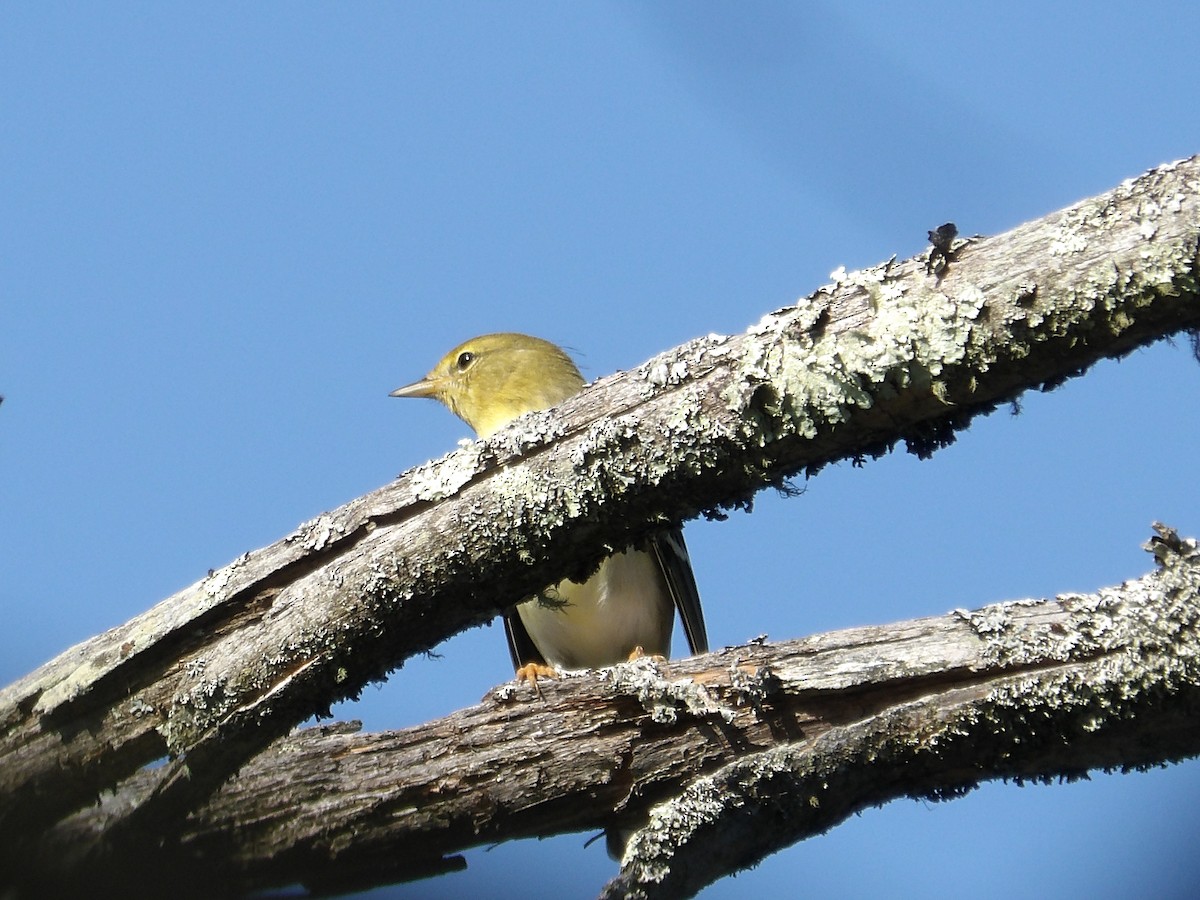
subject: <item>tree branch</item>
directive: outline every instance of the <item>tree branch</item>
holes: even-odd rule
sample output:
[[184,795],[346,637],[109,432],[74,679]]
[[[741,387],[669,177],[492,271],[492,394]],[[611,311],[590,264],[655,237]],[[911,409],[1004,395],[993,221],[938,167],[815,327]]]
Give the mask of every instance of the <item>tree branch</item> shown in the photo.
[[555,411],[528,416],[487,441],[475,443],[309,523],[269,548],[247,554],[124,625],[85,642],[0,692],[0,869],[26,856],[45,830],[164,754],[173,756],[142,800],[114,816],[105,835],[109,844],[136,846],[171,835],[240,767],[302,719],[385,675],[393,666],[565,574],[582,575],[608,546],[620,546],[660,524],[747,503],[755,491],[836,459],[883,453],[900,437],[922,456],[951,440],[955,429],[1028,387],[1056,383],[1097,361],[1200,323],[1196,270],[1200,231],[1200,159],[1160,167],[1097,198],[993,238],[969,241],[935,278],[918,259],[848,274],[738,336],[701,338],[628,372],[603,379]]
[[[988,779],[1048,780],[1082,775],[1091,769],[1153,765],[1200,753],[1200,661],[1200,550],[1162,526],[1152,545],[1162,565],[1144,578],[1092,594],[1002,604],[882,627],[858,628],[775,645],[747,645],[666,664],[643,660],[545,685],[541,697],[514,682],[492,690],[480,704],[431,723],[397,732],[359,735],[345,725],[307,729],[285,738],[260,755],[189,819],[172,872],[184,883],[240,892],[303,881],[319,889],[357,887],[448,870],[463,848],[510,838],[643,823],[653,805],[650,825],[633,839],[622,873],[607,889],[606,896],[682,896],[798,840],[826,830],[856,811],[900,797],[954,798]],[[58,862],[103,835],[113,810],[138,801],[154,780],[145,772],[108,801],[61,824],[40,851]],[[114,858],[108,870],[133,873],[144,891],[138,860]]]

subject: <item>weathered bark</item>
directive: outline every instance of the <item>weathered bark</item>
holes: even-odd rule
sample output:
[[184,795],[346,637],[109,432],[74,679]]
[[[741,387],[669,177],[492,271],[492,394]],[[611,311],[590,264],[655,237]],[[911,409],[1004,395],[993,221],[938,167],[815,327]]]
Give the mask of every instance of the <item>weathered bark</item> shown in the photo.
[[973,240],[935,278],[918,259],[849,274],[738,336],[701,338],[628,372],[603,379],[555,411],[526,417],[488,441],[477,442],[312,522],[270,547],[246,555],[126,624],[75,647],[0,693],[0,866],[25,857],[47,829],[159,757],[171,754],[145,798],[111,818],[105,839],[115,847],[168,839],[235,770],[309,714],[357,691],[402,661],[564,574],[582,575],[606,545],[619,546],[659,524],[748,502],[756,490],[835,459],[883,453],[900,437],[922,455],[951,440],[956,427],[1031,387],[1055,382],[1161,336],[1200,325],[1196,270],[1200,231],[1200,159],[1159,168],[1110,192],[995,238]]
[[[652,827],[637,836],[611,895],[680,896],[803,837],[824,831],[853,812],[901,796],[954,796],[992,778],[1044,779],[1075,776],[1096,768],[1153,765],[1200,752],[1200,551],[1163,528],[1153,545],[1163,565],[1143,578],[1093,594],[1003,604],[882,627],[858,628],[780,644],[740,646],[669,664],[642,660],[532,689],[512,683],[493,690],[480,705],[405,731],[360,735],[348,726],[313,728],[290,735],[261,754],[188,820],[174,871],[188,883],[235,891],[285,885],[299,879],[322,888],[340,887],[339,878],[395,880],[453,868],[457,850],[508,838],[644,823],[646,809],[656,803]],[[102,835],[113,810],[137,801],[153,783],[153,773],[142,773],[104,803],[59,825],[40,850],[58,860]],[[112,869],[137,872],[136,860],[113,858]]]

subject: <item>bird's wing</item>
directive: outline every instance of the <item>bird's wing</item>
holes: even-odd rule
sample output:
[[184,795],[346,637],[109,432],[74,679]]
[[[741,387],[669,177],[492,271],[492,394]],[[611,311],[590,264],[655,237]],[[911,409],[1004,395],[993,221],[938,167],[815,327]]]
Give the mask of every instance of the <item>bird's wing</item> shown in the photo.
[[651,547],[659,563],[673,601],[679,613],[692,655],[708,652],[708,640],[698,591],[681,529],[677,527],[654,535],[650,541]]
[[505,630],[514,670],[518,670],[528,663],[535,663],[546,664],[546,660],[537,648],[531,638],[515,607],[505,610],[504,616]]

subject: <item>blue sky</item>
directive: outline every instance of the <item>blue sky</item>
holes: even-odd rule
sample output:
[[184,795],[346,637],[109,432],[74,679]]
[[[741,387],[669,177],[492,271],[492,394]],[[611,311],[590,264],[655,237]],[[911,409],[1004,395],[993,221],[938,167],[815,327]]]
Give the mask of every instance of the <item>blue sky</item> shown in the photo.
[[[119,623],[245,552],[453,447],[468,429],[436,404],[387,398],[462,339],[493,330],[524,330],[572,347],[587,378],[635,366],[657,352],[707,332],[735,332],[826,282],[830,271],[920,252],[927,229],[952,219],[964,234],[999,232],[1111,187],[1159,163],[1200,152],[1200,100],[1192,4],[746,3],[42,4],[0,7],[0,472],[0,682],[8,683],[79,640]],[[977,423],[953,446],[923,463],[899,453],[861,468],[830,466],[792,500],[764,493],[752,514],[686,528],[714,645],[912,618],[1000,600],[1091,590],[1145,573],[1152,561],[1140,548],[1156,518],[1200,536],[1200,488],[1190,475],[1200,437],[1200,371],[1183,343],[1156,345]],[[705,892],[710,898],[795,892],[837,897],[1182,896],[1200,877],[1194,851],[1200,764],[1053,787],[989,786],[951,804],[897,803],[864,814]],[[408,725],[471,703],[511,674],[501,629],[466,632],[336,711],[378,729]],[[374,892],[378,896],[590,896],[614,871],[601,846],[573,835],[471,852],[467,874]]]

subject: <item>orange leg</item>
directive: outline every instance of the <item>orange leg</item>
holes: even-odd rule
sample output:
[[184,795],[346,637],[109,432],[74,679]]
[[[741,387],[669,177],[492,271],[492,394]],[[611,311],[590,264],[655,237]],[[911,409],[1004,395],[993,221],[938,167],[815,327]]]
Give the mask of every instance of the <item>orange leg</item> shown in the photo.
[[524,664],[515,672],[515,679],[519,682],[525,681],[529,683],[540,697],[540,690],[537,683],[538,677],[551,678],[557,678],[558,674],[556,670],[549,666],[539,663],[532,662]]
[[647,656],[651,659],[657,662],[665,661],[665,657],[660,654],[646,654],[643,647],[639,645],[634,648],[628,657],[628,661],[633,661]]

